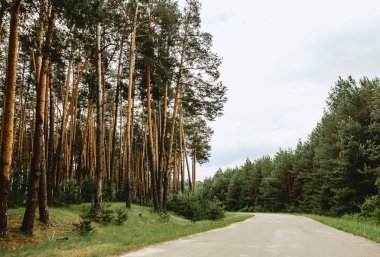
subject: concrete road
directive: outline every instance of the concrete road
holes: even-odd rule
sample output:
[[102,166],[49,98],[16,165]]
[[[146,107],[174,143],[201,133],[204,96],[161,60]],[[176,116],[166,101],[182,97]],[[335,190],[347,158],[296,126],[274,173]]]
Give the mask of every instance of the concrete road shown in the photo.
[[123,256],[127,257],[237,257],[352,257],[380,257],[380,245],[370,241],[332,228],[305,217],[277,214],[256,214],[255,216],[243,222],[234,224],[228,227],[185,238],[155,246],[148,247],[144,249]]

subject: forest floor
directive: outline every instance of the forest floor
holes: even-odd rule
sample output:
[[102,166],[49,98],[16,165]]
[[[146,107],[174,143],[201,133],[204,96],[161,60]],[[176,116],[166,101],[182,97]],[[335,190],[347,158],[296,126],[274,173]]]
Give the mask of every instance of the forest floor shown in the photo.
[[[242,213],[227,213],[224,219],[216,221],[208,221],[192,222],[181,217],[171,214],[169,220],[164,220],[161,216],[156,213],[152,212],[151,208],[134,205],[128,212],[128,219],[124,224],[119,226],[113,224],[105,225],[101,225],[97,223],[92,223],[95,228],[95,232],[89,235],[80,235],[75,225],[79,223],[80,219],[80,215],[84,207],[90,207],[87,204],[58,208],[50,208],[51,223],[47,226],[43,225],[36,220],[34,233],[33,237],[24,236],[18,231],[21,224],[24,209],[9,209],[9,222],[10,238],[6,240],[0,240],[0,256],[12,257],[15,256],[68,256],[73,257],[78,256],[107,256],[141,248],[148,245],[175,239],[185,236],[223,227],[236,222],[242,221],[252,216],[252,214]],[[124,206],[124,203],[112,203],[112,208]]]

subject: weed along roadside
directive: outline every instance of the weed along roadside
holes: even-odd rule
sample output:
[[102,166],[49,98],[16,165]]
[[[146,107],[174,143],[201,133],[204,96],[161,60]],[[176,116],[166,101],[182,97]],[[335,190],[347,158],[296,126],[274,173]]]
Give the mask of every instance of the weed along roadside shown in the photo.
[[338,218],[314,215],[304,215],[306,216],[327,225],[346,232],[371,240],[380,244],[380,221],[376,219],[364,217],[357,215],[348,215]]

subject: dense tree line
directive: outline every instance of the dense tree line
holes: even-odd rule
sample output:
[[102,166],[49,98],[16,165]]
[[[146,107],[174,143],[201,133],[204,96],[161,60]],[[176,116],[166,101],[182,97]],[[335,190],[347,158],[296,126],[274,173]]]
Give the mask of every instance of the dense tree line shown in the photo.
[[196,164],[208,161],[210,148],[209,141],[213,132],[206,123],[222,115],[226,89],[219,79],[220,58],[211,51],[213,37],[201,29],[199,0],[188,0],[184,9],[180,9],[176,0],[85,0],[81,1],[67,0],[0,0],[0,100],[2,123],[1,133],[0,194],[0,237],[7,237],[7,206],[26,206],[21,230],[27,234],[33,234],[35,209],[39,206],[39,220],[47,224],[49,220],[48,206],[62,199],[94,200],[95,206],[101,210],[104,196],[109,200],[123,200],[130,209],[132,200],[153,205],[156,211],[165,210],[169,194],[185,191],[185,180],[189,182],[188,188],[194,190],[196,178]]
[[339,216],[344,214],[359,212],[366,200],[365,207],[372,203],[372,209],[376,209],[380,220],[380,85],[380,79],[371,80],[364,78],[358,82],[351,78],[345,79],[339,79],[331,90],[323,117],[304,143],[300,141],[295,149],[280,150],[273,158],[266,156],[252,162],[248,160],[243,166],[223,171],[219,170],[214,177],[207,179],[203,185],[203,192],[207,198],[220,200],[228,210],[253,209],[264,211],[298,211]]

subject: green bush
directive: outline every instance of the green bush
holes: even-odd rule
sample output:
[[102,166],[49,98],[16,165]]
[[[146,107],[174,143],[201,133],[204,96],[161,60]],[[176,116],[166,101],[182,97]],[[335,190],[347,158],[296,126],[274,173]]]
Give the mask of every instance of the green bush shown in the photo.
[[254,207],[253,208],[252,212],[261,213],[259,212],[264,213],[269,211],[263,207],[259,205]]
[[367,197],[365,201],[361,207],[361,211],[360,215],[366,217],[374,218],[375,219],[379,222],[380,222],[380,195],[375,195],[377,196]]
[[112,222],[113,221],[115,217],[114,216],[115,211],[113,210],[109,204],[105,204],[100,210],[98,213],[97,220],[99,222],[104,224],[108,224]]
[[159,221],[163,223],[166,223],[170,221],[170,216],[168,212],[164,211],[162,212],[160,212],[158,213],[159,217]]
[[[84,202],[89,203],[93,201],[96,194],[97,181],[96,178],[97,177],[87,176],[84,180],[81,187],[81,193],[83,201]],[[103,181],[102,191],[102,195],[103,201],[113,201],[114,199],[112,195],[112,188],[110,180],[108,178],[104,178]]]
[[109,204],[104,204],[102,208],[100,209],[97,208],[93,202],[90,207],[91,208],[83,208],[81,216],[81,218],[85,220],[85,219],[93,221],[104,224],[108,224],[112,222],[115,218],[114,213],[115,215],[115,212],[111,207]]
[[120,190],[119,189],[116,196],[115,196],[117,201],[124,202],[126,198],[126,192],[125,187],[126,189],[126,184],[125,180],[121,180],[120,182],[119,180],[118,187]]
[[84,202],[89,203],[93,201],[96,193],[96,178],[95,178],[91,176],[87,176],[84,180],[81,187],[82,198]]
[[82,219],[82,220],[78,225],[78,229],[80,234],[83,235],[87,235],[94,232],[94,229],[91,224],[91,220],[87,219]]
[[111,182],[109,178],[104,178],[103,183],[102,191],[102,195],[103,201],[107,201],[110,202],[114,200],[114,199],[112,191],[112,187]]
[[59,190],[57,194],[54,196],[53,201],[53,205],[56,206],[64,206],[72,204],[78,204],[82,203],[81,191],[80,187],[78,183],[75,179],[71,179],[69,180],[63,181],[59,186]]
[[219,219],[224,217],[224,210],[219,202],[206,200],[201,193],[197,192],[188,192],[178,195],[174,195],[170,197],[167,207],[169,211],[172,211],[178,214],[183,216],[188,219],[192,220],[193,222],[201,220],[214,220]]
[[213,201],[208,201],[208,208],[207,219],[212,220],[217,220],[223,218],[224,218],[225,215],[224,210],[219,202]]
[[256,208],[247,206],[239,210],[239,212],[255,212],[255,209]]
[[17,167],[19,166],[15,165],[14,172],[11,178],[11,182],[9,190],[9,197],[8,204],[10,208],[22,207],[25,205],[26,199],[27,187],[27,183],[28,179],[27,172],[22,170],[22,167]]
[[128,216],[125,208],[121,207],[115,210],[116,214],[115,222],[117,225],[121,225],[125,223],[124,222],[128,219]]
[[80,216],[83,219],[87,219],[93,221],[97,220],[97,218],[99,210],[96,208],[94,203],[91,203],[91,206],[89,208],[83,207],[82,212]]

